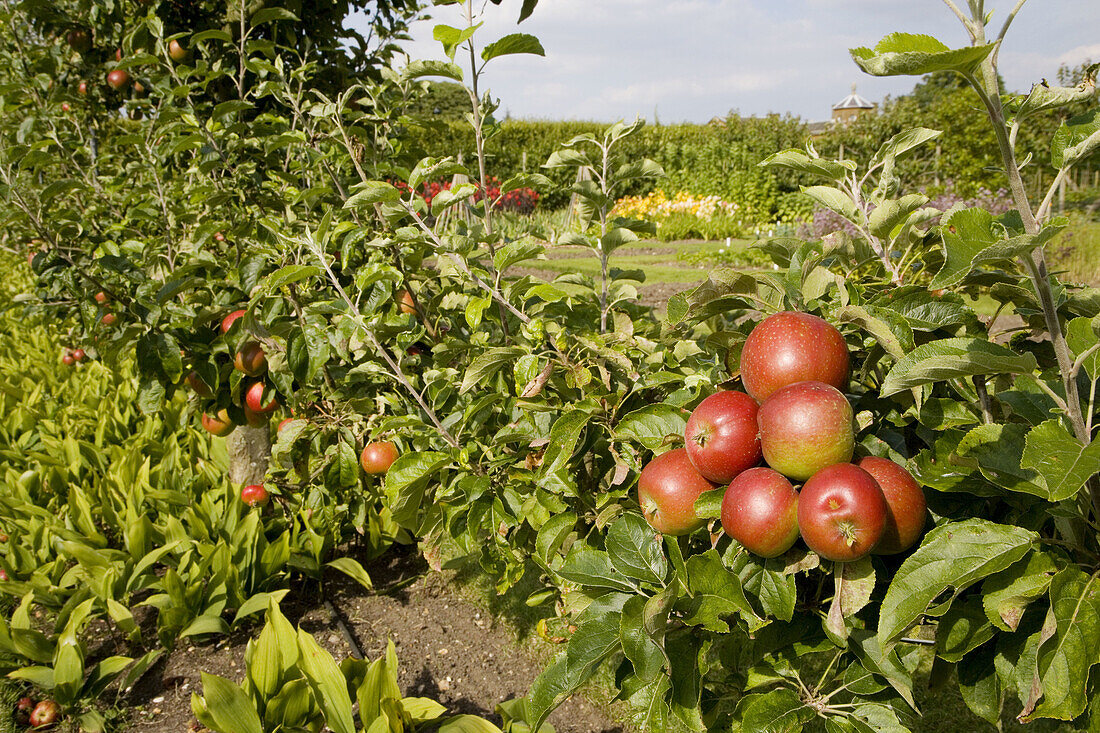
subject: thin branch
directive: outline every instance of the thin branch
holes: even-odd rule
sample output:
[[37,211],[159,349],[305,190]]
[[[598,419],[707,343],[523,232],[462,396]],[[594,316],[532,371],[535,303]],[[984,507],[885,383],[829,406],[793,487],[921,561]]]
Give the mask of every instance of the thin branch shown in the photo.
[[971,26],[971,22],[952,0],[942,0],[955,14],[967,29],[973,39],[974,35]]
[[1071,369],[1071,377],[1076,378],[1086,359],[1095,353],[1100,349],[1100,344],[1096,344],[1089,348],[1077,357]]
[[1006,35],[1017,14],[1028,0],[1018,0],[1016,5],[1007,17],[997,37],[997,41],[1001,41]]
[[975,375],[972,379],[978,397],[983,419],[986,424],[993,424],[994,420],[993,416],[985,378],[983,375]]

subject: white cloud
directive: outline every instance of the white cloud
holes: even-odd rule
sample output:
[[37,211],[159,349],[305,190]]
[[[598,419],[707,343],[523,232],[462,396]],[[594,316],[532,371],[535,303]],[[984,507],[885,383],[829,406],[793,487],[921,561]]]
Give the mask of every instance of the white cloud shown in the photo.
[[[658,114],[663,121],[685,120],[704,121],[734,108],[747,115],[789,111],[809,119],[827,118],[832,104],[847,94],[851,82],[858,82],[860,93],[873,100],[908,92],[916,81],[910,78],[873,78],[861,74],[848,57],[848,47],[874,44],[880,37],[897,30],[932,34],[952,46],[968,42],[960,24],[938,0],[543,0],[531,18],[516,28],[521,0],[505,0],[500,7],[486,3],[485,25],[476,36],[483,43],[517,30],[538,36],[547,50],[547,58],[513,56],[491,63],[485,81],[512,116],[567,119],[588,118],[608,120]],[[1100,58],[1095,29],[1100,26],[1100,3],[1093,0],[1035,0],[1021,12],[1002,52],[1002,71],[1010,88],[1022,89],[1040,77],[1052,77],[1060,64]],[[460,25],[456,6],[437,8],[434,21],[417,24],[407,48],[413,57],[442,57],[440,46],[431,38],[434,22]]]

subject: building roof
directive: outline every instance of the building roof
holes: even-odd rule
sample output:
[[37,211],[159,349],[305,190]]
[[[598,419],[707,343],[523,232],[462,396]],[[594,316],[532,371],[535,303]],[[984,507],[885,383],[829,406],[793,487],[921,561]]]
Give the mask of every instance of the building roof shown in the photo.
[[866,99],[856,93],[856,84],[852,84],[851,93],[842,100],[833,106],[833,110],[854,109],[874,109],[875,105]]

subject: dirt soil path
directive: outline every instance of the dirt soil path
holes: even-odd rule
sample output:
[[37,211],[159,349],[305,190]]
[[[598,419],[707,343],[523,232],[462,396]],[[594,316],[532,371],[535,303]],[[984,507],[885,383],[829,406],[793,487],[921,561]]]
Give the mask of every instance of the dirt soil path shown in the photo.
[[[368,569],[377,589],[397,588],[389,592],[369,594],[356,584],[339,580],[326,586],[325,593],[341,620],[333,619],[324,606],[302,605],[316,597],[315,588],[294,590],[282,603],[284,613],[314,637],[338,662],[352,654],[344,629],[369,660],[383,655],[388,640],[393,639],[401,667],[398,680],[405,696],[426,696],[440,701],[452,714],[465,713],[480,715],[501,724],[494,712],[497,703],[523,696],[544,666],[532,649],[517,645],[515,632],[503,621],[461,596],[447,575],[431,572],[413,551],[391,551]],[[244,653],[248,639],[259,630],[255,628],[207,645],[183,645],[157,665],[128,697],[134,711],[126,730],[154,733],[180,733],[197,730],[190,706],[191,693],[201,691],[201,671],[211,673],[239,682],[244,676]],[[559,733],[625,733],[602,709],[577,696],[557,709],[549,720]]]

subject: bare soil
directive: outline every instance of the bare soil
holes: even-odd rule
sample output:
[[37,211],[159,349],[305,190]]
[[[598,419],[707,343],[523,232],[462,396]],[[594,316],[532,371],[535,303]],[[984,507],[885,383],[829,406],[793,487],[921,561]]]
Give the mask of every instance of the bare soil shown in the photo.
[[[379,658],[392,638],[400,663],[399,682],[405,695],[436,698],[453,713],[477,714],[500,724],[495,705],[524,695],[544,665],[532,644],[521,645],[508,622],[462,597],[447,573],[432,572],[414,550],[395,548],[368,569],[376,588],[384,592],[369,593],[351,581],[337,580],[326,585],[324,594],[336,616],[316,603],[317,587],[296,588],[282,603],[284,614],[314,636],[338,661],[353,655],[352,643],[369,659]],[[247,641],[258,629],[250,629],[204,646],[184,643],[149,672],[125,702],[134,709],[127,730],[165,733],[198,729],[189,705],[192,692],[201,692],[201,672],[212,673],[239,682],[244,676],[244,655]],[[597,706],[577,696],[558,708],[549,719],[559,733],[623,733],[624,729]]]

